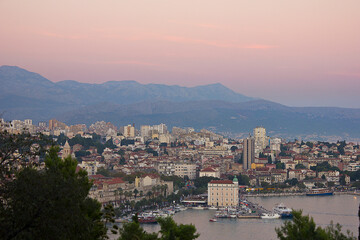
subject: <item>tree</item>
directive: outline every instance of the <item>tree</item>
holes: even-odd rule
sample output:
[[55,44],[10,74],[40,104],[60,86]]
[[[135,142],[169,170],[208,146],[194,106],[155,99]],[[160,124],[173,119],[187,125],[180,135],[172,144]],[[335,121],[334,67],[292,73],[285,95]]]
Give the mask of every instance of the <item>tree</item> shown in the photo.
[[229,149],[233,152],[234,152],[239,148],[237,146],[233,146]]
[[136,200],[137,197],[137,194],[140,192],[136,189],[135,188],[133,192]]
[[352,240],[356,239],[348,231],[346,235],[341,232],[341,226],[338,224],[334,225],[332,224],[324,229],[320,227],[317,227],[312,217],[306,216],[302,216],[302,210],[298,211],[293,211],[293,221],[287,221],[279,228],[275,228],[278,238],[281,240],[301,240],[305,239],[322,240],[327,240],[331,239],[336,240]]
[[285,164],[281,162],[277,162],[276,165],[276,169],[285,169]]
[[148,198],[149,200],[153,194],[151,191],[148,191],[146,195]]
[[111,223],[112,224],[113,224],[112,228],[109,230],[113,233],[111,234],[117,234],[118,232],[118,227],[115,223],[115,212],[113,206],[110,204],[109,204],[105,206],[103,212],[103,218],[106,226]]
[[110,171],[104,168],[105,167],[101,167],[97,170],[96,174],[100,174],[106,177],[109,177],[110,175]]
[[46,153],[45,146],[50,142],[43,135],[33,136],[29,134],[11,134],[6,131],[0,131],[0,173],[1,183],[4,183],[5,179],[9,179],[8,176],[16,172],[18,166],[27,166],[36,164],[32,159],[37,156],[42,156]]
[[137,215],[134,215],[132,219],[133,221],[129,223],[124,223],[122,228],[119,229],[120,236],[118,240],[154,240],[158,239],[158,234],[154,233],[148,233],[140,226]]
[[302,164],[297,164],[295,167],[295,169],[306,169],[306,167]]
[[177,225],[175,221],[170,217],[165,217],[167,218],[162,218],[158,219],[158,223],[160,224],[161,230],[160,229],[161,236],[160,240],[193,240],[199,237],[201,235],[197,233],[196,234],[196,229],[194,225],[190,224],[183,224]]
[[16,173],[16,177],[7,183],[6,187],[3,192],[2,199],[3,203],[0,207],[0,236],[4,239],[103,239],[106,235],[106,227],[102,221],[101,204],[95,200],[88,197],[89,190],[92,185],[87,176],[86,172],[82,170],[76,172],[77,161],[69,157],[63,160],[58,157],[59,147],[51,147],[47,155],[45,161],[45,170],[39,171],[31,167],[26,167]]
[[213,180],[219,180],[219,178],[217,178],[209,176],[204,176],[199,178],[198,178],[194,180],[194,183],[195,187],[200,188],[207,188],[208,183]]
[[345,174],[342,174],[339,180],[339,183],[344,186],[346,185],[345,176]]
[[[196,233],[196,229],[194,225],[190,224],[183,224],[177,225],[171,217],[157,219],[159,223],[161,228],[160,232],[156,233],[148,233],[140,226],[137,215],[132,218],[132,222],[128,223],[124,223],[122,228],[119,229],[120,234],[120,238],[117,240],[193,240],[199,237],[199,233]],[[160,233],[162,235],[159,237],[159,233]]]
[[289,180],[286,180],[285,183],[287,183],[292,186],[294,186],[298,184],[298,179],[297,178],[293,178]]

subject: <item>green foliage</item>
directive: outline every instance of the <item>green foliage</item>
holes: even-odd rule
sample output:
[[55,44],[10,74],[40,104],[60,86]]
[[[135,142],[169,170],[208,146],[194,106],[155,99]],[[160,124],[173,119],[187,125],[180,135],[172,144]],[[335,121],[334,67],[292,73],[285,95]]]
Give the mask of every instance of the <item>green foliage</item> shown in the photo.
[[63,160],[58,157],[58,147],[51,147],[45,161],[46,165],[44,170],[40,171],[27,167],[17,173],[16,178],[8,184],[4,190],[5,194],[2,196],[4,201],[0,208],[0,218],[1,224],[0,235],[4,239],[103,239],[106,235],[106,228],[102,221],[101,205],[95,200],[88,198],[88,194],[91,184],[85,171],[76,172],[77,161],[69,157]]
[[285,164],[281,162],[277,162],[276,165],[276,169],[285,169]]
[[341,232],[341,226],[338,224],[334,225],[332,224],[324,229],[320,227],[317,227],[312,217],[306,216],[302,216],[302,210],[298,211],[293,211],[293,221],[287,221],[279,228],[275,228],[278,238],[281,240],[305,240],[303,239],[312,240],[354,240],[353,235],[348,232],[346,235]]
[[294,186],[298,184],[298,182],[297,178],[293,178],[290,180],[286,180],[285,183],[287,183],[292,186]]
[[174,185],[174,189],[180,189],[184,187],[185,186],[185,182],[183,178],[176,176],[169,176],[161,175],[161,180],[166,181],[172,181]]
[[234,152],[239,148],[237,146],[233,146],[229,149],[233,152]]
[[317,164],[317,166],[310,167],[311,170],[319,172],[330,171],[340,171],[338,167],[334,167],[332,166],[327,162],[324,162]]
[[353,183],[352,184],[351,186],[356,188],[359,189],[360,189],[360,181],[357,181]]
[[91,154],[89,151],[84,150],[80,150],[80,151],[75,152],[75,157],[79,159],[82,157],[87,156]]
[[42,157],[46,154],[45,146],[51,142],[42,135],[34,136],[29,135],[31,134],[11,134],[6,131],[0,131],[0,178],[2,183],[8,179],[7,176],[17,171],[17,166],[23,166],[35,163],[30,161],[30,159],[36,156]]
[[124,223],[122,227],[119,231],[120,235],[119,239],[117,240],[154,240],[158,239],[158,234],[154,233],[147,233],[140,225],[138,221],[137,215],[133,217],[133,221],[130,223]]
[[196,234],[196,229],[194,225],[190,224],[179,224],[181,225],[176,224],[174,220],[170,217],[165,217],[167,218],[162,218],[158,219],[158,223],[160,224],[161,230],[160,229],[161,236],[160,240],[192,240],[197,238],[201,235],[197,233]]
[[350,176],[350,180],[353,181],[355,181],[360,180],[360,170],[358,170],[354,172],[349,171],[345,171],[344,173]]
[[310,147],[311,148],[313,148],[314,144],[311,142],[306,142],[306,145]]
[[295,169],[306,169],[306,167],[302,164],[297,164],[295,167]]
[[[177,225],[171,217],[157,219],[160,225],[161,229],[159,233],[148,233],[139,225],[137,214],[133,218],[131,223],[125,223],[121,229],[120,227],[120,236],[119,240],[193,240],[199,237],[199,233],[196,233],[196,229],[194,225],[190,224],[183,224]],[[160,237],[158,236],[160,232]]]
[[100,174],[106,177],[110,177],[110,171],[109,170],[104,168],[105,167],[101,167],[100,169],[99,167],[96,173],[96,174]]
[[345,178],[345,174],[341,175],[341,176],[339,180],[340,185],[341,185],[345,186],[346,184]]
[[215,180],[219,180],[219,178],[212,177],[206,176],[202,177],[201,177],[194,180],[194,183],[195,187],[200,188],[206,188],[207,190],[207,186],[210,181]]
[[110,204],[109,204],[105,206],[103,210],[103,218],[105,222],[105,226],[107,226],[109,224],[113,224],[110,230],[112,233],[113,234],[117,234],[119,229],[117,225],[113,223],[115,223],[115,211],[112,205]]
[[146,148],[146,152],[150,154],[153,154],[153,156],[158,156],[158,152],[151,148]]

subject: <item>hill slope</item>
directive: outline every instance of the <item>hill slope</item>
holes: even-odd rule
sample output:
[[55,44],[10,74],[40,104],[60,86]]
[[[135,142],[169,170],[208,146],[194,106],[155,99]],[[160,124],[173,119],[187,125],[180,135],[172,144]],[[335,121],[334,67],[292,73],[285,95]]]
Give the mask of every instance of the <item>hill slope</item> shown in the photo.
[[305,107],[307,108],[290,107],[264,100],[257,100],[235,92],[220,84],[214,84],[189,88],[185,87],[156,84],[149,84],[145,85],[134,81],[113,81],[100,84],[90,84],[73,81],[52,82],[38,74],[17,67],[3,66],[0,69],[0,111],[7,120],[31,118],[35,121],[46,121],[51,118],[55,117],[69,124],[82,123],[90,124],[98,120],[110,121],[119,126],[134,122],[138,126],[142,124],[154,124],[162,122],[170,126],[192,126],[198,129],[203,128],[211,128],[221,132],[249,132],[253,128],[259,125],[263,125],[275,134],[311,134],[347,136],[360,137],[360,109]]

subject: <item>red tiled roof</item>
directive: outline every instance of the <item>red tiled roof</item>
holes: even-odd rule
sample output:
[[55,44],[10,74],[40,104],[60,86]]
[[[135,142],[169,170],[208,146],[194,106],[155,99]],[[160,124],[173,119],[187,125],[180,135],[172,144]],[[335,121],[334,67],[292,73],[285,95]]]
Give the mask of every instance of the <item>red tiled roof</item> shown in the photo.
[[106,180],[106,183],[110,184],[114,184],[125,183],[121,178],[111,178],[113,179]]
[[90,175],[89,178],[94,179],[104,178],[106,177],[100,174],[95,174],[97,175]]
[[206,168],[201,170],[201,172],[216,172],[213,168],[209,167]]
[[233,184],[233,181],[231,180],[213,180],[211,181],[210,182],[210,183],[217,184]]

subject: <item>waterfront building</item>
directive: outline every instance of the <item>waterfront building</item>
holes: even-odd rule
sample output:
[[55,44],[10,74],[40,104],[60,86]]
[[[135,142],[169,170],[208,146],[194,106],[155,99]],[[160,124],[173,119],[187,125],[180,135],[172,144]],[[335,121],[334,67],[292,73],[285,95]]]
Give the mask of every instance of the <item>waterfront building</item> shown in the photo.
[[213,206],[225,207],[226,206],[237,206],[239,201],[239,191],[238,180],[235,176],[233,180],[212,180],[212,181],[208,183],[208,205]]
[[243,158],[243,168],[246,170],[250,168],[251,168],[251,164],[254,163],[255,151],[255,142],[254,138],[250,137],[245,139],[244,140]]

